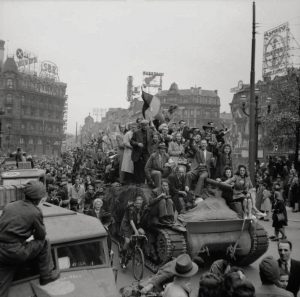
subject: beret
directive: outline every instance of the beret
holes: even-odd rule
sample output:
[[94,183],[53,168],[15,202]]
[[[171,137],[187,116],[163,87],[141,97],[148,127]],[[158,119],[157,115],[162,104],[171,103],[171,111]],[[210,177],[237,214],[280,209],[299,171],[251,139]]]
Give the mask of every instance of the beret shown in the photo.
[[45,187],[41,182],[37,181],[30,181],[25,185],[24,194],[25,194],[27,199],[34,200],[38,200],[46,196],[46,191]]
[[265,257],[261,262],[259,266],[260,275],[270,282],[275,284],[279,279],[280,277],[280,271],[278,263],[273,257],[269,256],[267,257]]

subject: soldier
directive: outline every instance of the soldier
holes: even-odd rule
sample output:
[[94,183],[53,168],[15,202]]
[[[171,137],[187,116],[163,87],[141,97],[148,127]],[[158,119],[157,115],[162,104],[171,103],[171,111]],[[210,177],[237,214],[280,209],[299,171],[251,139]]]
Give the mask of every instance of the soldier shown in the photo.
[[[59,278],[59,270],[54,270],[51,254],[51,247],[49,242],[46,238],[46,232],[41,211],[37,206],[41,200],[46,194],[44,186],[41,182],[31,181],[25,186],[25,200],[21,200],[10,203],[4,209],[0,219],[0,296],[4,297],[8,296],[8,292],[15,273],[21,264],[29,260],[37,260],[40,274],[40,284],[44,285]],[[33,240],[28,239],[33,236]]]

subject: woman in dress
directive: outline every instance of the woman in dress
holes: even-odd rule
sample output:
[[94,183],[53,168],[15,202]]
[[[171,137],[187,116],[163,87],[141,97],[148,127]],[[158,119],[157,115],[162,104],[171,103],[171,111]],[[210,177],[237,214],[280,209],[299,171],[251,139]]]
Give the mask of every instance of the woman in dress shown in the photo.
[[133,133],[136,129],[137,125],[136,123],[131,123],[128,125],[129,131],[124,135],[123,140],[124,150],[122,163],[121,167],[121,171],[124,172],[124,182],[129,182],[133,180],[134,167],[133,162],[131,158],[132,151],[132,147],[130,143]]
[[257,210],[255,201],[256,199],[256,193],[255,189],[252,184],[251,180],[247,173],[246,166],[242,165],[239,165],[236,174],[231,178],[224,182],[233,185],[233,191],[232,202],[230,203],[230,207],[237,212],[239,216],[251,219],[253,218],[252,211],[257,215],[262,216],[266,216],[258,210]]

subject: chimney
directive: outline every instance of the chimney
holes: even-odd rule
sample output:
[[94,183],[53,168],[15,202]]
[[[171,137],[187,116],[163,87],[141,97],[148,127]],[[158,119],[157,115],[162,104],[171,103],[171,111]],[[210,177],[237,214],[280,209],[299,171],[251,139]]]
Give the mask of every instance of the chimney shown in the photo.
[[2,68],[4,61],[4,46],[5,42],[4,40],[0,40],[0,70],[2,70]]
[[218,90],[214,90],[214,91],[218,96]]

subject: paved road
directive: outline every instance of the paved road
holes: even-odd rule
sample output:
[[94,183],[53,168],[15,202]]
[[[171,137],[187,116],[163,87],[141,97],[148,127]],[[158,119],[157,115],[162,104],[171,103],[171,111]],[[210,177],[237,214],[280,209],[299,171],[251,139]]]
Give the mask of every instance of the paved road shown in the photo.
[[[292,256],[296,259],[300,259],[300,212],[296,213],[292,213],[288,207],[288,215],[289,219],[288,226],[286,229],[287,238],[292,241],[293,245],[293,249]],[[258,270],[260,259],[259,259],[248,267],[244,268],[246,276],[253,282],[255,286],[260,285],[260,282]],[[117,285],[118,289],[132,283],[134,280],[132,276],[132,271],[129,263],[129,266],[125,272],[124,272],[119,268]],[[277,247],[277,243],[270,241],[269,248],[265,256],[270,255],[278,259]],[[272,227],[272,221],[267,222],[261,221],[260,222],[268,232],[269,236],[274,234],[274,230]],[[193,282],[195,289],[198,283],[200,274],[207,271],[208,267],[200,270],[198,274],[193,278]],[[115,252],[115,266],[119,267],[118,262],[118,258],[116,248],[114,248]],[[145,277],[150,276],[151,272],[146,269]]]

